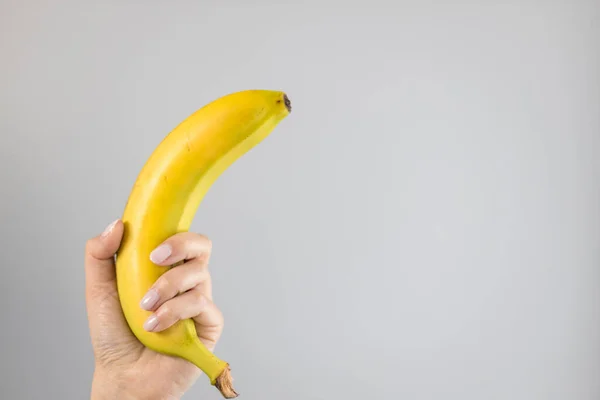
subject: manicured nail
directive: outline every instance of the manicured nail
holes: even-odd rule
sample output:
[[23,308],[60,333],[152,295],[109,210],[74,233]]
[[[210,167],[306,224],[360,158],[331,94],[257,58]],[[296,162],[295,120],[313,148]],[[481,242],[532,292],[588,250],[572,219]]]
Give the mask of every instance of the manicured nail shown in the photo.
[[150,256],[150,260],[155,263],[158,264],[163,262],[171,255],[172,251],[172,249],[170,245],[166,244],[161,245],[151,252]]
[[101,235],[101,237],[105,237],[109,235],[112,231],[119,220],[118,219],[114,221],[109,225],[107,226]]
[[151,332],[156,328],[158,324],[158,320],[155,314],[153,314],[145,321],[144,326],[143,326],[145,330]]
[[146,310],[151,311],[158,301],[159,300],[159,296],[158,292],[154,289],[150,289],[143,298],[140,303],[141,308]]

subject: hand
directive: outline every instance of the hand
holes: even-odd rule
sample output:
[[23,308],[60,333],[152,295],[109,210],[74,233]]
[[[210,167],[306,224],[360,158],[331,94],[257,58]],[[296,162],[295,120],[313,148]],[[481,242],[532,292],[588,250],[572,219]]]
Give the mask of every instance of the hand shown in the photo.
[[[114,258],[122,240],[124,225],[119,220],[108,226],[104,233],[88,241],[85,252],[86,300],[90,332],[95,359],[95,368],[91,394],[92,400],[117,399],[121,400],[138,399],[151,400],[155,399],[166,400],[179,399],[202,373],[197,367],[185,360],[160,354],[145,347],[132,333],[123,315],[117,291]],[[169,238],[151,254],[151,260],[159,265],[172,265],[185,260],[183,264],[173,267],[160,277],[139,305],[155,313],[146,321],[145,329],[157,332],[166,329],[180,319],[193,318],[199,338],[209,350],[213,351],[223,329],[223,316],[212,300],[212,289],[210,275],[207,267],[211,251],[211,243],[206,237],[192,233],[180,233]]]

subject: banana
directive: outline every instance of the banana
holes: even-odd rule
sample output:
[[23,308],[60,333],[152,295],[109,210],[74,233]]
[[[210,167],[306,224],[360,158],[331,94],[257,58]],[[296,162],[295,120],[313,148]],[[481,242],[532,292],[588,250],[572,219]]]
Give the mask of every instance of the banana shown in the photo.
[[226,399],[238,396],[232,386],[229,364],[215,356],[199,341],[193,320],[182,320],[166,330],[158,333],[147,332],[143,328],[143,323],[151,313],[140,308],[140,300],[155,282],[169,268],[155,265],[149,259],[150,252],[171,235],[188,230],[202,200],[214,182],[229,166],[268,136],[271,132],[291,111],[290,101],[283,92],[266,90],[248,90],[226,95],[197,110],[168,134],[153,152],[139,174],[128,199],[122,218],[125,228],[123,240],[116,257],[117,282],[119,298],[127,322],[134,335],[147,347],[160,353],[183,358],[200,368]]

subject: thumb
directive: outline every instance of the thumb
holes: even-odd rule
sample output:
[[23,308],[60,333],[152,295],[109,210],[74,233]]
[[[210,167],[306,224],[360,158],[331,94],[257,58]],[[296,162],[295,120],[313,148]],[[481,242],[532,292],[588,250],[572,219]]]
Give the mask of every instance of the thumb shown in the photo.
[[114,257],[120,245],[123,234],[123,222],[119,219],[109,225],[102,234],[87,241],[85,252],[85,264],[86,286],[88,290],[92,287],[114,284],[116,280]]
[[[85,251],[86,303],[90,333],[95,356],[97,361],[118,358],[132,350],[132,345],[136,343],[128,328],[121,309],[118,295],[115,266],[115,255],[123,239],[124,226],[122,220],[117,220],[108,226],[102,234],[88,240]],[[130,340],[123,341],[123,337]],[[117,348],[120,343],[123,347]]]

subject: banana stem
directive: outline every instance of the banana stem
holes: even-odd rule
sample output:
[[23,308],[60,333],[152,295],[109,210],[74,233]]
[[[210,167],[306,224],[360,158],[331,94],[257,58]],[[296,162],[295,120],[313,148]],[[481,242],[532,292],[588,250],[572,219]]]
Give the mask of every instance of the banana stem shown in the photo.
[[215,382],[216,388],[220,391],[224,398],[229,399],[235,398],[239,395],[234,389],[232,383],[233,379],[231,375],[229,365],[223,370],[223,371],[217,378]]

